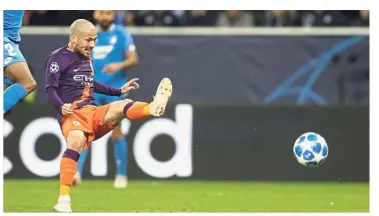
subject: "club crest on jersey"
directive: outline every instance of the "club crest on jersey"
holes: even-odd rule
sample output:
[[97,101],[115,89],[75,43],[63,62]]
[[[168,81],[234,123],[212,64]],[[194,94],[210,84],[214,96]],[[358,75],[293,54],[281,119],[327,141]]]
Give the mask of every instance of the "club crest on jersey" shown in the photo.
[[52,62],[54,63],[51,63],[50,67],[50,71],[51,73],[55,73],[59,71],[59,66],[57,62]]

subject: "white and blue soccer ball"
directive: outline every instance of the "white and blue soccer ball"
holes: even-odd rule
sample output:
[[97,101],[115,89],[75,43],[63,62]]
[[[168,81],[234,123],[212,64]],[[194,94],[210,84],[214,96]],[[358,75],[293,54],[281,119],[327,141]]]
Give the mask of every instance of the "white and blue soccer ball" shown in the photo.
[[327,143],[324,138],[320,135],[316,133],[312,132],[307,132],[299,137],[296,141],[293,147],[293,151],[296,158],[298,162],[306,167],[317,167],[321,165],[326,159],[328,155],[329,149]]

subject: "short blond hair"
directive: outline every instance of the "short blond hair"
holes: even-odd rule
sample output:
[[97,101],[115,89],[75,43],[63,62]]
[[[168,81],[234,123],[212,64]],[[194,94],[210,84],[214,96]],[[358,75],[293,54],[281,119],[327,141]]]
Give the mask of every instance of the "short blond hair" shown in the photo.
[[76,35],[92,28],[95,29],[95,27],[90,21],[83,19],[77,19],[71,24],[70,29],[70,35]]

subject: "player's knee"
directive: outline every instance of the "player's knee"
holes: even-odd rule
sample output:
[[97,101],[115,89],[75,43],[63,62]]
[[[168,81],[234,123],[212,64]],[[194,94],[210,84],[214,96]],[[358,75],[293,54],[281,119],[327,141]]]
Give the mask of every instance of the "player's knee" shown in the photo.
[[68,137],[67,135],[67,140],[68,148],[72,149],[76,151],[81,152],[81,151],[83,148],[86,141],[86,136],[85,138],[84,132],[76,130],[74,131],[69,132]]
[[119,124],[121,120],[125,117],[125,111],[128,109],[127,104],[129,104],[133,101],[129,99],[124,99],[126,100],[122,100],[115,102],[111,103],[111,104],[104,118],[104,123],[107,124],[115,125]]
[[29,93],[35,90],[37,86],[37,84],[35,80],[33,79],[31,79],[27,81],[23,84],[22,84],[23,86],[27,91]]
[[83,149],[84,144],[78,140],[73,140],[75,141],[70,141],[72,142],[68,143],[68,148],[72,149],[78,152],[81,152],[82,147]]

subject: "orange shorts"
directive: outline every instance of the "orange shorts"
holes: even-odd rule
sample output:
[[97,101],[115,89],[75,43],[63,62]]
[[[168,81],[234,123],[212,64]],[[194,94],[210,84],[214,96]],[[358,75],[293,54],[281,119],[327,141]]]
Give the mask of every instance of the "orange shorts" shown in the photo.
[[88,149],[91,142],[95,140],[100,138],[115,128],[118,125],[104,124],[103,125],[103,121],[108,110],[110,105],[99,106],[101,107],[94,106],[90,106],[78,108],[73,110],[73,114],[69,115],[63,117],[61,121],[61,127],[62,133],[66,140],[69,132],[73,130],[80,130],[86,133],[87,137],[87,142],[84,146],[84,149]]

